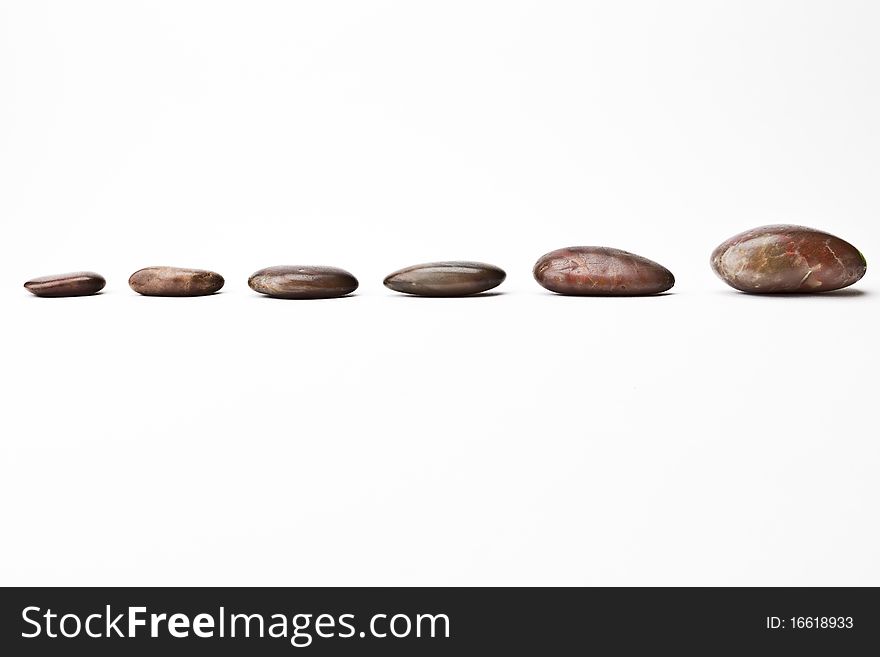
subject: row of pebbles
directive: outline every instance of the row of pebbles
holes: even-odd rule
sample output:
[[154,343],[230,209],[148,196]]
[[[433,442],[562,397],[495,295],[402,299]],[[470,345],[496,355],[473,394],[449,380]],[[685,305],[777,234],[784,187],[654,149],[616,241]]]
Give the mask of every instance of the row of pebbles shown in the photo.
[[[865,257],[851,244],[828,233],[800,226],[773,225],[760,227],[734,236],[717,247],[712,254],[711,263],[716,274],[730,286],[747,293],[814,293],[840,289],[853,284],[866,273]],[[660,294],[672,288],[675,282],[673,274],[660,264],[638,255],[608,247],[581,246],[559,249],[543,255],[533,267],[534,277],[541,286],[555,293],[580,296],[634,296]],[[415,265],[397,271],[385,277],[384,286],[398,292],[427,297],[453,297],[479,294],[495,288],[505,280],[507,274],[495,265],[466,261],[445,261]],[[343,297],[358,289],[358,280],[350,273],[340,268],[320,266],[274,266],[257,271],[249,277],[248,284],[255,291],[272,297],[288,299],[311,299]],[[183,297],[212,295],[224,286],[224,277],[208,270],[168,267],[147,267],[132,274],[128,282],[133,291],[146,296]],[[25,283],[25,288],[40,297],[65,297],[91,295],[103,289],[107,281],[92,271],[33,278]]]

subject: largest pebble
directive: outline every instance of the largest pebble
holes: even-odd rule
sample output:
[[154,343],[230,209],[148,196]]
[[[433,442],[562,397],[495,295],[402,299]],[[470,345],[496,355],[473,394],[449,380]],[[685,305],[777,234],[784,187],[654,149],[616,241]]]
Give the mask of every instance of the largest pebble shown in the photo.
[[838,237],[822,231],[795,225],[769,225],[752,229],[731,237],[716,248],[711,257],[711,265],[716,274],[730,286],[744,292],[761,294],[770,293],[812,293],[836,290],[852,285],[864,276],[867,266],[865,258],[853,245]]

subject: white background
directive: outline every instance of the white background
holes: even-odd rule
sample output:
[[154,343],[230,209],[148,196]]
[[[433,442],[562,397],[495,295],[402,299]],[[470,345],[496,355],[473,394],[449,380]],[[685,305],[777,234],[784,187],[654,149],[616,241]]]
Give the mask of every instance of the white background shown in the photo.
[[[3,325],[0,430],[0,580],[3,584],[220,585],[515,585],[880,585],[880,449],[876,427],[878,285],[875,271],[849,291],[808,298],[749,297],[726,287],[708,268],[709,252],[727,236],[763,223],[790,222],[822,228],[853,242],[872,260],[880,251],[880,39],[880,5],[873,2],[450,2],[108,2],[0,2],[0,299]],[[679,278],[672,295],[629,299],[563,298],[543,291],[530,277],[534,260],[551,249],[578,244],[617,246],[659,261]],[[479,259],[504,267],[510,275],[497,296],[446,300],[403,297],[381,287],[382,276],[404,265],[438,259]],[[310,302],[263,299],[245,285],[251,271],[274,264],[328,264],[350,269],[362,282],[353,298]],[[195,299],[143,299],[127,288],[128,274],[148,264],[211,268],[228,279],[221,295]],[[32,297],[20,287],[30,276],[94,268],[109,279],[104,295],[51,301]]]

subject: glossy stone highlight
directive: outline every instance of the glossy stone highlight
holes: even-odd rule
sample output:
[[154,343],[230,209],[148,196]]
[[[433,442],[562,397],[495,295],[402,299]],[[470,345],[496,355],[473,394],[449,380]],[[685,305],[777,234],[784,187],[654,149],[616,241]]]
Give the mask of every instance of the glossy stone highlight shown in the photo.
[[864,276],[867,266],[864,256],[851,244],[830,234],[802,226],[786,225],[769,225],[747,231],[730,238],[716,248],[711,256],[711,265],[716,274],[729,285],[741,291],[751,293],[813,293],[840,289],[853,284]]
[[129,285],[134,291],[146,296],[179,297],[203,296],[214,294],[222,288],[225,281],[220,274],[207,270],[170,267],[150,267],[139,270],[130,276]]
[[247,283],[255,291],[272,297],[288,299],[313,299],[341,297],[354,292],[358,286],[358,281],[352,274],[340,268],[321,266],[275,266],[262,269],[252,274]]
[[29,280],[23,286],[35,296],[51,298],[85,296],[92,295],[103,289],[106,284],[104,277],[94,272],[84,271],[39,277]]
[[614,248],[590,246],[580,246],[560,249],[546,254],[539,259],[534,267],[533,274],[538,283],[550,291],[565,295],[592,296],[635,296],[661,293],[673,287],[675,280],[673,275],[668,269],[646,258]]
[[435,297],[449,297],[473,295],[495,288],[505,280],[507,274],[498,267],[485,263],[466,261],[444,261],[414,265],[397,271],[384,278],[384,285],[395,291],[413,295]]

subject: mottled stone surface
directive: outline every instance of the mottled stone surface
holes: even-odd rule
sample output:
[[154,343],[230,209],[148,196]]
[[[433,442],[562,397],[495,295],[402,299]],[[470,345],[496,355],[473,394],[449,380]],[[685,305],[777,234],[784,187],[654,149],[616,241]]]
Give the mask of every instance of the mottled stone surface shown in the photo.
[[544,255],[536,263],[533,272],[535,279],[546,289],[563,295],[629,296],[657,294],[669,289],[676,283],[673,274],[664,267],[643,257],[615,248],[588,246],[562,248]]
[[210,295],[220,290],[224,284],[224,279],[219,273],[198,269],[167,267],[147,267],[136,272],[129,278],[129,284],[132,289],[142,295],[149,296],[180,297],[186,297]]
[[25,283],[24,287],[35,295],[41,297],[69,297],[93,295],[103,289],[106,284],[104,277],[94,272],[82,271],[34,278]]
[[443,261],[416,265],[405,268],[388,275],[384,280],[384,285],[392,290],[413,295],[437,297],[466,296],[480,293],[495,288],[505,280],[506,274],[502,269],[489,264],[467,261]]
[[249,286],[255,291],[272,297],[290,299],[315,299],[341,297],[354,292],[358,286],[358,281],[352,274],[340,268],[321,266],[273,266],[258,271],[251,275],[248,281]]
[[741,291],[752,293],[809,293],[829,291],[844,288],[858,281],[866,272],[866,259],[854,246],[839,238],[824,232],[801,226],[785,225],[771,225],[752,229],[730,238],[716,248],[711,257],[712,267],[716,274],[729,285]]

